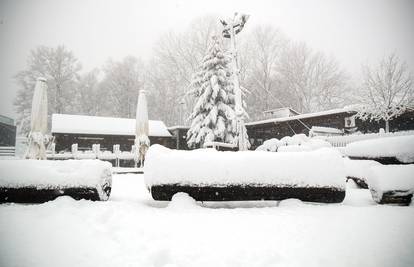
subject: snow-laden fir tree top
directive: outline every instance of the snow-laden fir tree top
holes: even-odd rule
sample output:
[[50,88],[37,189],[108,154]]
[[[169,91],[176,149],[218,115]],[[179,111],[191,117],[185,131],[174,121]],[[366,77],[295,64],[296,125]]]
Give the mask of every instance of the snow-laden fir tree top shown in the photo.
[[216,141],[228,143],[233,143],[236,133],[236,127],[234,107],[234,97],[233,86],[230,74],[230,67],[231,57],[223,51],[221,40],[219,37],[213,35],[211,44],[206,55],[203,59],[198,71],[193,77],[191,94],[194,95],[197,100],[192,113],[189,118],[191,125],[187,135],[187,140],[189,147],[202,146],[205,142]]

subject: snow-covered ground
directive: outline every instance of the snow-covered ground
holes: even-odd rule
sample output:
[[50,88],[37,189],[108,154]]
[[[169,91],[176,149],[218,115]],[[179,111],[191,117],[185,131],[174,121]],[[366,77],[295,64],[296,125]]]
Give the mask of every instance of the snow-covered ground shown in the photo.
[[0,266],[160,266],[391,266],[414,266],[414,205],[407,207],[378,205],[373,202],[368,190],[356,189],[348,184],[346,200],[340,204],[309,204],[294,200],[257,202],[194,203],[184,197],[174,199],[172,203],[153,201],[145,188],[142,174],[122,174],[113,177],[113,192],[108,202],[75,201],[65,196],[42,205],[0,204]]

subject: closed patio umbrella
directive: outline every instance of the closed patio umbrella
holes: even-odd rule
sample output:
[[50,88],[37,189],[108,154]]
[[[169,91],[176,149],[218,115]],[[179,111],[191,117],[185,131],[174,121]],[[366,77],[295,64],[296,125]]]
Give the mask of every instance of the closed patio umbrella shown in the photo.
[[137,108],[136,115],[136,125],[135,142],[136,150],[135,161],[136,163],[140,162],[140,167],[143,167],[143,162],[145,158],[145,155],[150,145],[150,141],[148,136],[149,132],[148,113],[147,102],[145,92],[144,90],[140,90],[138,98]]
[[32,102],[31,119],[31,127],[29,137],[29,142],[28,149],[26,154],[26,158],[35,159],[46,159],[46,149],[45,147],[47,127],[47,118],[48,114],[47,107],[47,86],[45,78],[38,78],[36,84],[35,88]]

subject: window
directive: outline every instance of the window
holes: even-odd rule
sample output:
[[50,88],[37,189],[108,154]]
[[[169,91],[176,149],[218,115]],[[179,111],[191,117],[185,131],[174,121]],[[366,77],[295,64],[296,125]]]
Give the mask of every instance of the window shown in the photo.
[[346,128],[350,128],[355,127],[355,115],[350,117],[345,117],[345,126]]

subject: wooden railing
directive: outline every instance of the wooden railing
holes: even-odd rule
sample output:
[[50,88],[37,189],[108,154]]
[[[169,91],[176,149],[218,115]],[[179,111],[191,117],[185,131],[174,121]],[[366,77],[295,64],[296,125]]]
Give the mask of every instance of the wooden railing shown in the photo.
[[0,157],[14,157],[15,155],[15,147],[13,146],[7,146],[1,147],[0,145]]
[[348,144],[354,142],[364,140],[374,139],[378,138],[391,137],[409,135],[414,135],[414,131],[399,131],[401,132],[385,133],[381,133],[359,134],[350,135],[338,136],[324,136],[316,137],[322,139],[328,142],[334,147],[344,147]]

